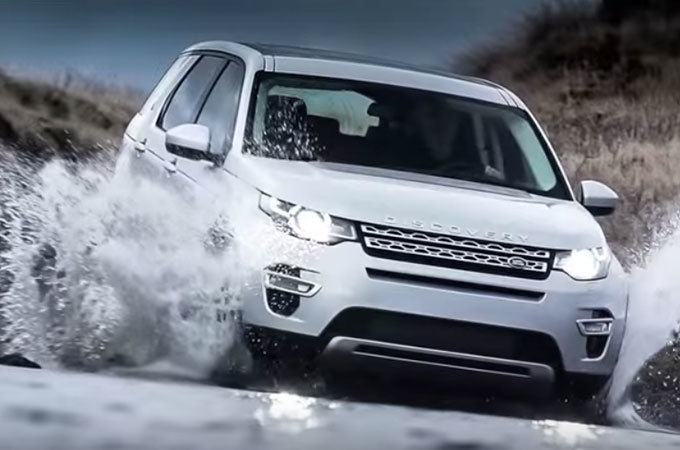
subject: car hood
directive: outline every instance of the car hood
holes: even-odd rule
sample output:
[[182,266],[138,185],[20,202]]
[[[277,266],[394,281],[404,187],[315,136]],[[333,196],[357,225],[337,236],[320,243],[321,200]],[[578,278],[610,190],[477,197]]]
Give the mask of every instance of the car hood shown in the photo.
[[325,163],[290,161],[251,157],[244,158],[234,174],[262,192],[286,201],[355,221],[398,226],[405,228],[426,230],[496,241],[510,242],[553,249],[591,248],[603,245],[605,240],[600,227],[591,215],[577,202],[534,195],[518,190],[407,173]]

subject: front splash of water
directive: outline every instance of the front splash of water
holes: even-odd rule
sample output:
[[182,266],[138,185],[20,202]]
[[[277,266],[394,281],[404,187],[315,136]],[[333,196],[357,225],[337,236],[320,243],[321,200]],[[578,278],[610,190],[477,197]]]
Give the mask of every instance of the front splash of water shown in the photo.
[[243,258],[236,256],[223,226],[224,211],[198,198],[186,203],[172,189],[124,174],[111,178],[107,163],[74,166],[57,160],[40,167],[14,158],[2,157],[0,171],[3,175],[0,188],[0,274],[4,286],[0,292],[0,353],[19,352],[48,366],[74,366],[95,370],[111,364],[142,365],[163,358],[207,372],[232,350],[235,342],[234,314],[238,311],[239,276],[244,276]]
[[678,223],[678,213],[671,213],[668,218],[666,229],[660,236],[643,265],[632,270],[630,276],[630,295],[627,328],[618,363],[613,376],[608,398],[608,417],[615,425],[644,426],[635,412],[635,406],[631,397],[630,388],[638,372],[646,360],[670,342],[680,319],[680,278],[677,272],[680,261],[680,233],[676,231]]

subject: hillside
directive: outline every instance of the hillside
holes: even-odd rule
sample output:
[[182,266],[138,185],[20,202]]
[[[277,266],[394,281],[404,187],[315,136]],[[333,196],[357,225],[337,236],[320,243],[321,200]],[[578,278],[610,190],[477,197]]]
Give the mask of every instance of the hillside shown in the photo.
[[619,255],[629,265],[639,262],[659,233],[664,234],[670,212],[667,206],[676,200],[680,191],[680,113],[680,2],[673,0],[641,0],[567,1],[547,1],[540,10],[528,16],[500,39],[503,44],[495,44],[477,49],[465,56],[456,68],[460,71],[497,81],[513,90],[525,100],[545,127],[573,182],[590,178],[602,181],[613,187],[622,197],[621,207],[612,218],[604,220],[605,230]]
[[135,92],[70,77],[60,83],[49,83],[11,76],[0,71],[0,143],[17,150],[44,158],[56,155],[73,157],[86,155],[105,147],[114,149],[121,137],[128,122],[138,107],[140,95]]

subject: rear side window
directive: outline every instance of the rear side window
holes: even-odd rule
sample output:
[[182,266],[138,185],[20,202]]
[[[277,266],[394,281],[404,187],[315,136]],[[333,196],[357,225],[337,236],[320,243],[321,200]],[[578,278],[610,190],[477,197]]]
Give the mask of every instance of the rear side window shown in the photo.
[[182,74],[186,67],[194,64],[200,56],[195,55],[190,56],[180,56],[170,67],[165,73],[145,102],[140,111],[140,115],[145,115],[156,110],[158,105],[162,105],[163,95],[168,89],[170,84]]
[[227,62],[223,59],[218,57],[208,56],[202,56],[181,82],[173,94],[159,123],[162,129],[167,130],[176,126],[188,123],[194,123],[205,97],[212,86],[215,79],[224,67]]
[[223,70],[213,87],[197,119],[197,123],[207,126],[211,132],[211,139],[210,152],[222,154],[226,142],[231,142],[233,138],[233,132],[237,113],[244,73],[242,66],[232,60]]

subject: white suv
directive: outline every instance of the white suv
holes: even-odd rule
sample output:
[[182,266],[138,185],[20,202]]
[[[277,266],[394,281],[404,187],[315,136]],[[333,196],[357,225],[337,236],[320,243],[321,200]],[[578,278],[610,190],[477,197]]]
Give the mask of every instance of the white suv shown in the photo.
[[189,48],[181,54],[128,127],[118,166],[151,176],[168,174],[207,191],[237,191],[248,211],[282,238],[303,244],[318,243],[315,250],[293,260],[286,254],[275,254],[255,272],[242,294],[242,323],[256,357],[274,359],[297,355],[339,370],[383,372],[441,380],[501,383],[511,388],[549,389],[567,381],[589,390],[601,387],[613,372],[623,337],[629,300],[625,276],[594,217],[612,212],[618,197],[600,182],[583,181],[576,198],[544,133],[524,104],[511,91],[489,82],[322,51],[209,41]]

